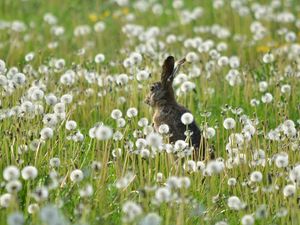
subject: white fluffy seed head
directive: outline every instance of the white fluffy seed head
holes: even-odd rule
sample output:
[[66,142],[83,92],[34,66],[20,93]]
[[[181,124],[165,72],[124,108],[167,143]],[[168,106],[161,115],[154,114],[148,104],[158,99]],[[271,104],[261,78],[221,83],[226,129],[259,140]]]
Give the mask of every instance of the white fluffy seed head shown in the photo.
[[19,169],[15,166],[9,166],[5,168],[3,172],[3,177],[6,181],[17,180],[19,178],[20,174],[20,173]]
[[132,107],[133,108],[129,108],[127,111],[126,115],[130,118],[136,117],[138,113],[138,110],[137,109]]
[[12,202],[13,198],[12,194],[8,193],[4,193],[6,194],[2,194],[0,197],[0,206],[4,208],[10,207],[9,206],[11,202]]
[[25,180],[32,180],[36,178],[38,174],[38,170],[33,166],[27,166],[23,168],[21,172],[22,178]]
[[228,185],[231,186],[235,186],[237,182],[236,179],[237,178],[229,178],[227,182]]
[[236,210],[240,210],[244,208],[244,203],[236,196],[232,196],[228,198],[227,203],[228,207],[231,209]]
[[232,118],[226,118],[223,123],[224,128],[228,130],[230,129],[234,129],[236,125],[236,123],[234,119]]
[[84,176],[82,171],[80,169],[76,169],[72,171],[70,175],[70,178],[72,182],[77,183],[83,180]]
[[43,140],[49,139],[53,137],[53,133],[54,133],[52,128],[48,127],[43,128],[40,132],[40,135]]
[[188,125],[192,123],[194,119],[193,115],[191,113],[187,112],[185,113],[181,116],[181,121],[184,125]]
[[161,124],[159,127],[159,133],[161,134],[165,134],[169,133],[169,126],[166,124]]
[[242,225],[253,225],[255,222],[255,220],[253,216],[251,215],[244,215],[241,220]]
[[294,195],[296,191],[296,189],[295,185],[291,184],[289,184],[285,186],[283,190],[283,193],[285,197],[290,197]]
[[94,59],[95,63],[97,63],[97,64],[101,63],[105,61],[105,57],[104,54],[102,54],[100,53],[96,55]]
[[250,176],[250,180],[253,182],[261,182],[263,177],[262,173],[259,171],[255,171],[253,172],[252,172]]
[[67,130],[72,130],[76,129],[77,125],[76,121],[70,120],[68,121],[67,121],[65,126]]
[[192,63],[197,62],[199,59],[198,55],[194,52],[189,52],[186,56],[186,60],[187,62]]
[[117,109],[114,109],[113,111],[112,109],[111,116],[114,120],[120,119],[122,117],[122,113],[121,110]]
[[153,132],[149,134],[148,134],[146,138],[146,140],[149,146],[156,148],[159,148],[162,144],[163,140],[162,136],[159,133]]
[[102,140],[104,141],[110,139],[112,137],[113,133],[112,129],[110,127],[103,125],[101,126],[97,128],[96,128],[95,132],[95,136],[98,140]]
[[271,103],[273,99],[273,98],[272,94],[268,93],[267,93],[261,97],[262,102],[268,104],[266,103]]
[[214,137],[216,133],[215,129],[211,127],[209,127],[205,129],[203,133],[203,136],[208,139],[210,139]]

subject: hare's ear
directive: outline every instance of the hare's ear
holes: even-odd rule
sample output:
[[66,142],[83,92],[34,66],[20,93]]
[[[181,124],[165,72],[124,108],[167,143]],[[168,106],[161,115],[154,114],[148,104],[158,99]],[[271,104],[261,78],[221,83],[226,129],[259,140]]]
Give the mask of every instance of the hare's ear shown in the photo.
[[175,61],[173,56],[168,56],[165,60],[163,65],[162,68],[161,81],[164,86],[168,84],[172,84],[173,80],[172,73],[173,75],[174,65]]

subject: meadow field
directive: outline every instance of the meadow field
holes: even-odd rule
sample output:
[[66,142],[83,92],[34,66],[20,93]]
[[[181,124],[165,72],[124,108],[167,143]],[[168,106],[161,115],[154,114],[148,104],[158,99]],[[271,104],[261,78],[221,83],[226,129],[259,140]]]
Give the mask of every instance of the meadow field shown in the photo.
[[[240,224],[244,225],[261,224],[265,225],[300,224],[300,2],[296,0],[131,0],[48,0],[0,0],[0,219],[0,224],[17,225],[96,225],[100,224],[175,225],[209,224],[216,225]],[[154,129],[152,123],[153,109],[144,102],[152,83],[159,80],[164,60],[171,55],[177,60],[186,59],[173,83],[177,101],[189,109],[207,141],[205,159],[194,158],[191,146],[185,141],[169,142],[169,126],[161,126],[159,130]],[[214,148],[214,158],[207,152]]]

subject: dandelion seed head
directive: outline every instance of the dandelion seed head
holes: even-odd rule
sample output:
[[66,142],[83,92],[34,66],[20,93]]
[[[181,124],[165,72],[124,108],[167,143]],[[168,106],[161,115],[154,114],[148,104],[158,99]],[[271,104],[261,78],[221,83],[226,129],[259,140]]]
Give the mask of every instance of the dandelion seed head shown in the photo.
[[72,182],[77,183],[83,180],[84,177],[83,173],[80,169],[77,169],[73,170],[70,174],[70,178]]
[[230,129],[234,129],[236,125],[236,123],[234,119],[232,118],[226,118],[223,123],[224,128],[228,130]]
[[6,167],[3,171],[3,178],[7,181],[16,180],[18,179],[20,175],[20,171],[19,171],[18,167],[11,165],[13,166],[10,166]]
[[25,180],[32,180],[36,178],[38,174],[38,169],[37,171],[36,167],[32,166],[27,166],[23,168],[21,172],[22,178]]
[[283,194],[285,197],[289,197],[293,196],[296,192],[296,188],[295,185],[291,184],[286,185],[283,189]]
[[262,173],[259,171],[255,171],[253,172],[252,172],[250,176],[250,180],[253,182],[261,182],[263,177]]
[[191,124],[194,120],[194,118],[192,114],[188,112],[187,112],[183,114],[182,114],[181,118],[181,122],[185,125],[187,125]]
[[251,215],[244,215],[241,220],[242,225],[253,225],[255,222],[255,220],[253,216]]

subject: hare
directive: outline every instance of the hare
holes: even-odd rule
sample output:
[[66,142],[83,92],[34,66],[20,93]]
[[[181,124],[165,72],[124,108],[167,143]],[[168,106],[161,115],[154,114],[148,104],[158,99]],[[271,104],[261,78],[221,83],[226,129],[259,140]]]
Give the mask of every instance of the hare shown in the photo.
[[[178,140],[185,140],[186,138],[185,131],[186,133],[186,126],[181,121],[181,116],[185,113],[190,111],[183,106],[177,103],[172,85],[174,78],[180,67],[185,61],[185,58],[179,61],[176,67],[174,67],[175,61],[173,56],[168,56],[165,60],[163,66],[162,65],[161,81],[153,83],[151,86],[150,91],[145,100],[145,103],[149,105],[154,109],[153,122],[155,130],[158,131],[160,124],[166,124],[169,126],[170,138],[170,142],[174,143]],[[195,121],[193,121],[188,127],[192,134],[191,135],[190,141],[193,146],[196,150],[195,154],[197,158],[201,158],[204,159],[205,155],[205,144],[201,134],[200,130]]]

